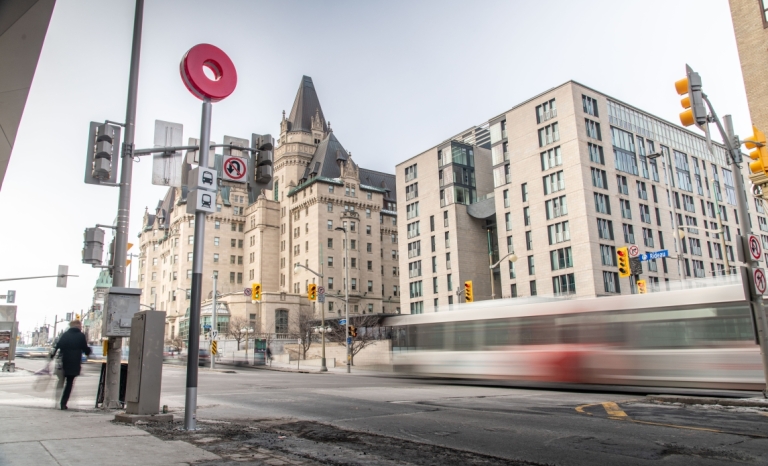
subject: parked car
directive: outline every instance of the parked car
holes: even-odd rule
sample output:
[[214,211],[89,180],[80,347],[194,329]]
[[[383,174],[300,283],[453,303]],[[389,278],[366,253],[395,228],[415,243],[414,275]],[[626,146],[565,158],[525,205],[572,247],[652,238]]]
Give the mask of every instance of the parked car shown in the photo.
[[173,360],[175,360],[179,358],[180,354],[180,349],[174,346],[165,346],[163,350],[163,357],[164,361]]
[[53,350],[52,348],[42,347],[28,347],[29,352],[27,357],[32,358],[43,358],[50,357],[50,355]]
[[91,345],[90,348],[91,349],[91,353],[88,357],[89,360],[98,361],[103,361],[105,358],[103,352],[103,347],[100,345]]
[[[199,349],[198,366],[210,366],[210,352],[206,349]],[[179,360],[186,365],[188,354],[187,352],[183,352],[179,354]]]

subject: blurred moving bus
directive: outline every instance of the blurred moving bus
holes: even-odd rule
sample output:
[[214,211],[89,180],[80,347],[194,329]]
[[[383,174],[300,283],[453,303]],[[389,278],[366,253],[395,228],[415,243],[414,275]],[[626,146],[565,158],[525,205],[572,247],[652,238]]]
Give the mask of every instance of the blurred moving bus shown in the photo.
[[710,279],[689,283],[696,288],[639,295],[576,299],[550,298],[521,298],[486,301],[462,305],[461,310],[415,315],[387,317],[382,324],[392,328],[394,371],[431,376],[507,380],[538,383],[567,383],[754,390],[762,390],[765,386],[761,356],[756,340],[756,326],[742,282]]

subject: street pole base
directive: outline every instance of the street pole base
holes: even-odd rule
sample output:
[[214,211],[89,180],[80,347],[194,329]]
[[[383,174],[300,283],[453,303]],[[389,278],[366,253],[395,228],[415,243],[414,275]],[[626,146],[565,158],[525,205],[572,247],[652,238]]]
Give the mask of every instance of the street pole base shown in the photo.
[[105,410],[118,410],[123,408],[122,404],[118,401],[110,401],[108,402],[104,402],[102,405],[102,409]]
[[326,358],[321,358],[321,363],[320,372],[327,372],[328,370],[326,364]]

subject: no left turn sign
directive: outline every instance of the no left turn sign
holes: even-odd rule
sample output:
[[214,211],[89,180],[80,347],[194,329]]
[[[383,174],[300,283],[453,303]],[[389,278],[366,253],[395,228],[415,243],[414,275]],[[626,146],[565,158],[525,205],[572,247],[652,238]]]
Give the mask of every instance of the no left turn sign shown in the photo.
[[223,175],[225,180],[240,182],[246,182],[247,164],[245,158],[232,156],[224,157],[223,166]]

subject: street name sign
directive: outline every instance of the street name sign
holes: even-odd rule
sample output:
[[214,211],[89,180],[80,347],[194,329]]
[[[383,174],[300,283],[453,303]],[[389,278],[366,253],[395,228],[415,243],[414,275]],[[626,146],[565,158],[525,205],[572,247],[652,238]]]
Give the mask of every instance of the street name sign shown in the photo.
[[339,322],[340,325],[345,325],[347,322],[347,320],[345,319],[340,319]]
[[640,261],[646,261],[664,258],[669,256],[668,250],[659,250],[661,251],[650,252],[646,252],[638,256]]

